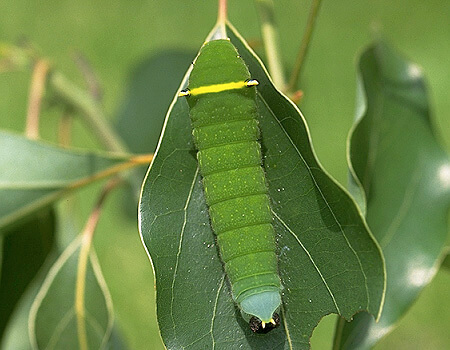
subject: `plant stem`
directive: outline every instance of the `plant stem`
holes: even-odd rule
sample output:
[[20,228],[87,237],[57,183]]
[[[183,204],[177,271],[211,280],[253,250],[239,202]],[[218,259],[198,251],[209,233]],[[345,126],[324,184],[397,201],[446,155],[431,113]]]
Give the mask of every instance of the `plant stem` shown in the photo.
[[288,91],[292,91],[296,89],[297,83],[301,73],[304,63],[305,58],[308,50],[312,35],[314,29],[320,6],[322,0],[313,0],[310,11],[304,35],[302,41],[292,73],[289,82],[287,89]]
[[226,22],[227,16],[227,0],[219,0],[218,11],[218,17],[217,22],[220,23],[224,24]]
[[[75,110],[80,111],[82,117],[89,127],[98,137],[103,145],[110,151],[120,153],[127,153],[127,148],[120,138],[108,124],[102,107],[96,99],[87,92],[81,89],[67,79],[59,72],[50,72],[48,79],[49,85],[54,89],[57,94],[65,100],[67,104]],[[47,62],[47,66],[45,70],[40,65],[44,65],[45,60],[38,58],[34,51],[28,48],[7,45],[0,42],[0,54],[6,57],[8,64],[9,60],[19,66],[26,66],[31,61],[37,60],[35,67],[33,78],[33,83],[38,72],[45,77],[44,70],[46,75],[51,68]],[[36,111],[39,111],[41,97],[39,98],[33,96],[42,96],[45,84],[41,82],[41,90],[33,84],[30,90],[30,99],[28,112],[29,118],[31,124],[30,129],[36,130]],[[31,137],[35,137],[36,131],[30,131]],[[4,68],[0,65],[0,71]],[[93,71],[88,73],[93,75]],[[91,78],[96,79],[92,76]]]
[[66,148],[70,147],[71,139],[71,134],[72,124],[73,118],[70,111],[66,110],[61,117],[58,128],[58,141],[60,146]]
[[104,201],[109,193],[122,181],[117,177],[112,179],[105,185],[93,210],[82,232],[82,241],[79,256],[76,281],[75,298],[74,302],[77,321],[77,329],[79,344],[79,349],[87,350],[88,348],[85,313],[85,286],[88,262],[89,254],[92,244],[93,236],[103,207]]
[[339,317],[336,323],[334,339],[333,340],[333,346],[332,350],[339,350],[341,344],[342,338],[342,333],[346,322],[344,318],[343,317]]
[[98,102],[90,96],[90,94],[81,89],[68,80],[60,72],[55,72],[50,77],[49,82],[51,86],[59,96],[63,98],[66,102],[76,110],[79,110],[81,116],[88,125],[91,130],[97,135],[104,146],[110,151],[120,153],[126,153],[127,149],[122,141],[108,123],[102,108]]
[[[102,107],[98,101],[87,92],[81,89],[67,79],[59,72],[53,72],[49,74],[48,83],[60,97],[64,99],[67,104],[75,110],[81,112],[80,114],[89,127],[98,137],[103,145],[110,151],[120,153],[127,153],[127,148],[120,138],[108,123]],[[28,49],[13,46],[4,48],[0,42],[0,54],[4,51],[14,57],[23,57],[22,61],[28,62],[36,57],[35,53]],[[30,107],[36,105],[31,102],[31,95],[30,98]],[[41,59],[37,62],[45,61]],[[33,107],[33,110],[37,109]]]
[[284,90],[286,84],[284,75],[284,71],[280,57],[280,53],[281,51],[279,47],[278,32],[275,20],[274,11],[274,5],[272,0],[254,0],[258,10],[261,23],[261,29],[268,66],[269,72],[274,83],[279,89]]
[[152,162],[153,158],[153,154],[145,154],[143,155],[133,156],[126,161],[106,169],[93,175],[74,182],[68,186],[65,190],[74,190],[80,188],[89,184],[93,182],[113,175],[138,166],[141,165],[148,165]]
[[26,121],[26,128],[25,133],[28,138],[33,139],[37,139],[39,136],[39,119],[41,107],[42,98],[44,94],[45,87],[47,75],[49,69],[49,65],[47,61],[43,60],[38,60],[34,66],[30,87],[28,107]]
[[[153,159],[153,154],[145,154],[143,155],[132,156],[123,162],[117,164],[95,174],[75,181],[51,193],[43,198],[39,203],[42,205],[49,205],[60,198],[69,194],[75,190],[88,185],[94,182],[122,172],[143,165],[148,167]],[[22,218],[26,215],[32,213],[36,207],[32,206],[28,206],[4,217],[0,219],[0,241],[4,231],[2,229]]]
[[102,97],[103,95],[101,86],[99,81],[93,68],[87,58],[81,53],[77,52],[74,56],[74,60],[84,78],[84,79],[87,84],[88,90],[95,101],[102,101]]

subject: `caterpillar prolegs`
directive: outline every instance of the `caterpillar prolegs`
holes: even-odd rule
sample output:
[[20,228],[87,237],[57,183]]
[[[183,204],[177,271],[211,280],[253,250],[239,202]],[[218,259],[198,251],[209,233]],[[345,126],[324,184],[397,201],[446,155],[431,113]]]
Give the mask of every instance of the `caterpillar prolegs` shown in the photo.
[[190,75],[188,89],[181,91],[179,96],[186,96],[190,111],[193,138],[197,151],[197,157],[212,228],[215,234],[226,273],[231,285],[233,298],[254,332],[265,333],[279,325],[280,321],[278,310],[281,304],[281,284],[277,269],[276,245],[267,186],[262,163],[261,147],[259,141],[260,133],[257,116],[255,86],[259,83],[252,79],[245,63],[229,40],[215,40],[207,43],[202,47]]

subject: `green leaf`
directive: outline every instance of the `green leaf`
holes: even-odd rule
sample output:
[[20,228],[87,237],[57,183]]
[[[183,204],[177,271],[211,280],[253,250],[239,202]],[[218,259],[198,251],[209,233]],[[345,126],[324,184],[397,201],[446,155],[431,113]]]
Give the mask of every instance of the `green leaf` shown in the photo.
[[0,131],[0,234],[4,234],[8,226],[16,223],[31,213],[52,203],[70,190],[87,184],[98,178],[106,176],[115,166],[120,167],[125,157],[111,156],[98,153],[65,150],[45,143],[28,140],[22,136]]
[[447,220],[450,201],[450,165],[448,156],[439,145],[432,129],[424,79],[420,70],[416,65],[406,61],[383,43],[378,43],[366,50],[359,60],[360,77],[357,121],[350,136],[349,157],[357,183],[362,185],[367,201],[367,221],[373,233],[379,241],[386,260],[387,276],[387,289],[384,309],[378,324],[368,314],[359,314],[351,324],[340,320],[335,341],[337,349],[368,349],[390,331],[415,300],[422,288],[430,282],[439,267],[441,252],[447,236]]
[[42,266],[50,253],[54,247],[55,241],[55,232],[56,226],[54,210],[46,208],[37,213],[29,220],[16,227],[14,231],[7,235],[3,238],[1,254],[0,305],[0,343],[6,327],[15,308],[23,294]]
[[58,249],[56,248],[50,253],[48,258],[38,273],[35,279],[32,280],[29,286],[25,291],[18,303],[13,314],[11,316],[4,334],[0,348],[3,349],[14,349],[27,350],[32,348],[28,334],[28,319],[31,306],[50,268],[59,255]]
[[81,268],[80,259],[83,263],[83,237],[80,236],[68,246],[51,268],[31,308],[29,320],[29,334],[31,343],[34,349],[44,349],[48,348],[57,349],[100,349],[105,348],[110,338],[114,319],[112,311],[112,302],[104,280],[94,250],[90,251],[85,279],[81,281],[84,285],[84,302],[82,306],[84,317],[75,303],[77,290]]
[[[31,307],[50,268],[56,260],[59,255],[56,251],[58,249],[54,249],[45,263],[38,273],[36,277],[31,283],[20,300],[11,318],[1,343],[0,344],[0,349],[16,349],[25,350],[32,349],[30,338],[27,336],[28,332],[28,320]],[[115,323],[112,328],[110,339],[109,339],[107,348],[109,349],[120,350],[128,348],[125,344],[118,328]]]
[[[260,61],[233,28],[226,26],[227,34],[249,67],[252,77],[259,81],[257,103],[261,115],[260,124],[265,168],[267,176],[278,238],[279,268],[283,286],[282,326],[264,336],[253,334],[233,302],[211,229],[192,141],[188,107],[185,99],[174,99],[168,115],[160,144],[143,186],[140,205],[140,230],[144,244],[152,259],[156,277],[158,319],[162,337],[168,349],[268,349],[308,349],[310,337],[315,326],[325,314],[339,313],[349,319],[357,310],[366,310],[378,316],[384,290],[384,266],[380,250],[372,238],[359,211],[349,195],[328,176],[318,163],[311,146],[309,134],[304,120],[297,108],[273,87]],[[223,37],[221,26],[214,29],[210,37]],[[186,85],[186,76],[181,87]]]

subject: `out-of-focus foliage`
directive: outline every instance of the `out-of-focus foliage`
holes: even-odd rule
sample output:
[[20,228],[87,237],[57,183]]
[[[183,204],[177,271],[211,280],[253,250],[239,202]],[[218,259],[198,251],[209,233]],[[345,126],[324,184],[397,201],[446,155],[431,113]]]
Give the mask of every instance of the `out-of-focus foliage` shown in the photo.
[[55,245],[56,218],[54,210],[50,208],[44,208],[32,217],[18,225],[12,230],[8,231],[1,241],[0,288],[0,344],[6,327],[14,311],[19,303],[20,298],[24,295],[27,288],[35,277],[51,252]]
[[383,312],[378,324],[366,313],[358,314],[351,323],[342,322],[337,326],[336,345],[341,349],[369,349],[383,337],[390,333],[415,300],[420,292],[431,280],[439,268],[444,245],[448,234],[448,219],[450,199],[450,159],[437,142],[431,123],[430,106],[428,102],[424,76],[417,65],[408,62],[385,43],[379,42],[370,47],[361,55],[358,66],[359,80],[357,119],[350,135],[349,154],[355,182],[362,185],[353,184],[354,191],[363,190],[366,200],[362,205],[367,206],[366,215],[368,224],[381,246],[386,260],[387,278],[387,291]]

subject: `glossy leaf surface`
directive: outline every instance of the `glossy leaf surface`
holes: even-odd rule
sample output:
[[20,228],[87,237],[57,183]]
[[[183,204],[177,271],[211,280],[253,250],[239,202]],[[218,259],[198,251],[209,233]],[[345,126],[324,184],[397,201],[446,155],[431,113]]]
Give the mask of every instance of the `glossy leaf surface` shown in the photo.
[[432,126],[424,79],[419,67],[406,61],[386,45],[379,43],[365,51],[359,61],[360,72],[357,121],[350,137],[350,160],[356,177],[355,182],[361,183],[366,198],[367,222],[380,243],[386,260],[387,276],[387,290],[385,304],[379,323],[365,313],[359,314],[352,323],[340,322],[335,340],[337,349],[368,349],[391,330],[412,304],[424,286],[428,284],[439,267],[441,252],[447,236],[447,220],[450,201],[450,166],[449,157],[438,144]]
[[109,341],[113,324],[112,302],[100,269],[95,253],[91,251],[84,281],[84,302],[83,307],[84,317],[81,317],[75,303],[77,287],[77,279],[80,272],[80,256],[83,240],[81,236],[66,248],[52,267],[43,283],[37,296],[32,305],[29,318],[29,334],[32,347],[36,349],[82,349],[85,343],[89,349],[104,349]]
[[[175,99],[167,117],[161,143],[143,186],[140,205],[140,229],[143,240],[152,260],[156,276],[158,318],[163,339],[168,349],[201,349],[205,348],[226,349],[249,349],[264,348],[287,349],[308,349],[310,337],[315,326],[325,314],[339,313],[349,319],[357,310],[367,310],[376,316],[379,312],[384,288],[384,266],[380,251],[369,233],[355,204],[345,191],[328,176],[318,163],[312,149],[306,125],[298,109],[274,88],[259,60],[233,29],[227,26],[227,34],[249,67],[252,77],[259,81],[257,100],[262,138],[263,160],[269,187],[278,246],[279,270],[283,285],[282,326],[263,336],[253,334],[242,318],[232,299],[211,229],[192,141],[188,107],[185,99]],[[220,25],[212,32],[211,37],[223,37]]]
[[122,158],[109,156],[91,152],[70,151],[41,142],[32,141],[22,136],[0,131],[0,233],[5,233],[8,226],[16,223],[31,213],[49,204],[59,198],[69,190],[91,182],[97,177],[106,176],[113,166],[121,166]]

